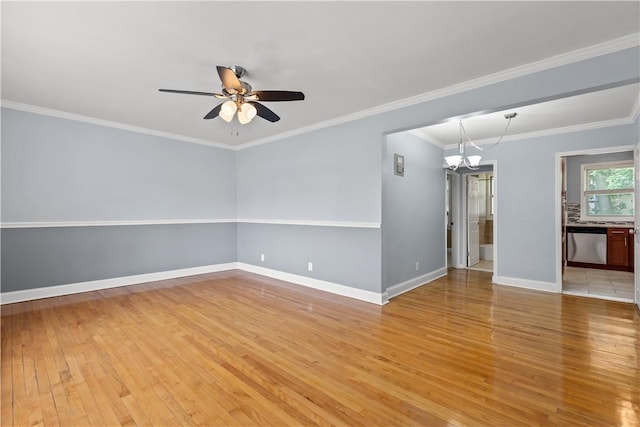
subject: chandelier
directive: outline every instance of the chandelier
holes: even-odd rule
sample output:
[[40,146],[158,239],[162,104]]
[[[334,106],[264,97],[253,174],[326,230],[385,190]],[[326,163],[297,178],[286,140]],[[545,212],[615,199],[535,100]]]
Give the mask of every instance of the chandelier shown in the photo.
[[503,115],[508,121],[503,133],[495,143],[488,147],[481,147],[477,145],[472,141],[463,125],[462,120],[459,121],[459,133],[460,135],[458,147],[458,154],[445,157],[445,161],[449,169],[456,170],[461,166],[473,170],[478,170],[482,156],[478,155],[466,155],[466,142],[467,142],[479,151],[492,148],[499,144],[506,135],[512,119],[517,116],[517,113],[512,113]]

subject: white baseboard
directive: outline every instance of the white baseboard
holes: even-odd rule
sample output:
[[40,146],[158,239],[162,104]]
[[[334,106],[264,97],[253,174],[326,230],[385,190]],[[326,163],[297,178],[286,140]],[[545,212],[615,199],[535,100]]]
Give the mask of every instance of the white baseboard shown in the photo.
[[80,293],[98,290],[138,284],[149,282],[236,269],[245,271],[332,293],[380,305],[387,304],[386,293],[382,294],[350,287],[334,283],[252,265],[238,262],[233,262],[222,264],[212,265],[129,276],[91,281],[0,293],[0,305],[39,299]]
[[552,282],[546,282],[530,280],[526,279],[514,278],[494,275],[491,281],[495,284],[509,286],[541,291],[557,293],[562,292],[559,291],[556,283]]
[[388,287],[386,292],[388,296],[388,298],[392,298],[406,292],[433,281],[439,278],[447,275],[447,267],[443,267],[436,270],[425,274],[415,278]]
[[375,304],[382,305],[387,304],[387,299],[385,294],[377,293],[372,291],[368,291],[304,276],[297,275],[253,265],[239,262],[236,267],[241,270],[273,278],[304,286],[356,299]]
[[25,301],[79,293],[98,290],[131,285],[149,282],[202,274],[237,269],[237,264],[236,262],[221,264],[196,267],[160,272],[136,275],[69,284],[7,292],[0,293],[0,304],[7,304]]

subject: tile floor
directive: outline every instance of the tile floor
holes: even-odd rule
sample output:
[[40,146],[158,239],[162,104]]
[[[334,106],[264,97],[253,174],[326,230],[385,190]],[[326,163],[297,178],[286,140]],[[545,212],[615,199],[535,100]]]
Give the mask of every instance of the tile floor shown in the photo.
[[563,293],[569,294],[624,301],[633,302],[634,280],[634,273],[630,272],[607,270],[572,267],[566,267],[563,279]]
[[491,260],[480,260],[480,262],[469,267],[471,269],[477,270],[488,271],[493,272],[493,261]]

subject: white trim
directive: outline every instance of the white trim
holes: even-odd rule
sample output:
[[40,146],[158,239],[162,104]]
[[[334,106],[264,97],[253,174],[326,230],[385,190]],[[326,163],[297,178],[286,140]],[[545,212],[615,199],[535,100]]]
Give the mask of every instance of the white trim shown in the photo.
[[332,221],[301,220],[281,219],[238,219],[237,222],[240,223],[266,224],[289,225],[317,226],[328,227],[339,227],[362,228],[381,228],[381,223],[365,222],[354,222]]
[[82,115],[38,106],[20,103],[13,101],[3,99],[0,101],[1,107],[16,110],[48,116],[70,120],[129,131],[137,133],[144,134],[166,138],[174,140],[210,146],[228,150],[234,150],[234,147],[224,144],[197,138],[180,135],[148,128],[141,127]]
[[494,275],[491,281],[495,284],[528,289],[541,291],[557,293],[559,292],[557,288],[556,283],[531,280],[527,279],[515,278],[510,277],[498,276]]
[[[423,128],[416,128],[414,129],[410,129],[405,131],[422,140],[444,150],[448,148],[446,144],[435,138],[431,137],[424,132]],[[455,147],[458,148],[456,143]]]
[[[556,276],[555,293],[561,293],[563,289],[562,262],[562,206],[561,193],[562,189],[561,166],[561,159],[565,157],[583,155],[589,155],[602,154],[626,151],[634,151],[634,162],[637,161],[636,148],[634,145],[624,145],[626,146],[603,147],[570,151],[555,153],[555,175],[554,179],[555,183],[555,236],[556,258],[555,267],[556,265]],[[638,276],[634,272],[634,277]],[[638,175],[635,179],[638,180]],[[636,195],[638,191],[636,188]]]
[[[556,155],[557,158],[572,156],[587,155],[606,154],[627,151],[634,151],[635,147],[634,145],[624,145],[622,146],[602,147],[582,149],[578,150],[563,152],[557,152]],[[560,163],[558,163],[558,168],[557,172],[560,173]]]
[[450,86],[385,104],[333,119],[239,145],[235,149],[240,150],[253,147],[278,140],[338,125],[383,113],[450,96],[532,74],[623,50],[640,45],[640,32],[630,35],[548,58],[535,62],[516,67]]
[[182,277],[216,272],[237,269],[237,263],[233,262],[229,263],[188,268],[168,271],[136,275],[114,278],[83,282],[24,290],[7,292],[0,293],[0,304],[7,304],[25,301],[80,293],[99,290],[132,285],[155,281],[171,279]]
[[322,122],[234,146],[192,137],[95,118],[78,114],[25,104],[9,100],[0,100],[1,106],[7,108],[100,125],[187,142],[233,150],[240,150],[334,126],[445,97],[543,71],[631,48],[640,45],[640,32],[626,36],[558,55],[531,63],[515,67],[468,81],[385,104]]
[[[457,221],[454,221],[454,227],[459,237],[453,244],[458,244],[458,263],[454,264],[454,268],[487,271],[478,269],[469,268],[468,263],[467,249],[468,243],[468,233],[467,226],[468,222],[467,215],[467,180],[463,178],[467,175],[479,173],[468,169],[461,173],[456,174],[461,177],[459,187],[457,189],[458,193],[454,197],[459,204],[459,216],[456,216]],[[493,270],[495,274],[499,271],[498,266],[499,259],[498,254],[498,227],[494,224],[498,224],[499,200],[499,186],[500,178],[498,172],[498,160],[484,160],[479,163],[479,167],[490,166],[494,179],[494,208],[493,219],[494,223],[493,232]]]
[[380,229],[381,223],[359,222],[321,221],[299,220],[286,220],[238,219],[168,219],[166,220],[122,220],[100,221],[53,221],[31,222],[4,222],[0,223],[0,228],[5,229],[28,228],[47,228],[70,227],[124,226],[139,225],[166,225],[189,224],[239,223],[271,224],[286,225],[320,226],[327,227],[367,228]]
[[121,277],[38,288],[0,293],[0,305],[80,293],[163,280],[237,269],[273,278],[335,294],[348,297],[375,304],[383,305],[388,302],[387,293],[378,293],[359,289],[339,284],[316,279],[238,262],[227,263],[159,272]]
[[625,168],[634,168],[634,159],[629,160],[622,160],[593,163],[582,163],[580,166],[580,186],[581,190],[580,195],[580,221],[634,221],[634,215],[628,215],[610,216],[604,215],[588,215],[587,211],[588,195],[602,195],[616,193],[635,193],[635,189],[631,188],[612,190],[587,190],[586,171],[594,169]]
[[[618,119],[614,119],[596,122],[587,123],[557,128],[543,130],[510,135],[504,137],[500,143],[504,143],[521,140],[555,135],[562,134],[579,132],[604,128],[627,125],[633,124],[635,122],[630,118],[620,118]],[[493,144],[496,142],[496,138],[488,138],[486,139],[474,141],[474,144],[479,146]],[[454,144],[449,144],[444,146],[445,151],[446,150],[458,149],[458,143]]]
[[389,299],[397,296],[431,282],[439,278],[443,277],[447,275],[447,267],[443,267],[438,269],[420,276],[388,287],[386,292]]
[[236,223],[235,219],[168,219],[164,220],[122,220],[100,221],[60,221],[38,222],[4,222],[0,223],[0,228],[4,229],[15,228],[47,228],[70,227],[85,227],[108,226],[154,225],[166,225],[189,224],[233,223]]
[[494,274],[497,274],[499,271],[498,263],[499,259],[498,254],[498,218],[498,185],[499,181],[498,170],[498,160],[492,160],[487,163],[492,164],[493,182],[493,204],[494,208],[493,217],[493,228],[492,245],[493,255],[492,253],[493,261],[493,266]]
[[238,262],[236,267],[241,270],[273,278],[327,292],[356,299],[367,302],[382,305],[387,304],[387,299],[385,293],[379,293],[359,289],[335,283],[325,281],[266,268],[249,264]]

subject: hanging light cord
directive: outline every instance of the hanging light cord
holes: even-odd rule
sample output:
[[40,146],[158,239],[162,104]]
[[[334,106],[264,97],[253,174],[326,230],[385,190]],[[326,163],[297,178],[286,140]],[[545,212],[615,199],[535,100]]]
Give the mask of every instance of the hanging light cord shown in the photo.
[[[470,170],[478,170],[479,166],[475,167],[471,165],[465,153],[465,148],[463,138],[463,132],[466,136],[466,130],[465,132],[461,119],[460,124],[459,130],[460,134],[459,145],[459,155],[462,157],[461,164],[465,167]],[[459,165],[452,169],[457,170]],[[467,139],[469,139],[468,137],[467,135]]]
[[480,151],[482,151],[493,148],[499,144],[503,139],[505,137],[510,126],[511,121],[517,114],[515,113],[513,113],[505,116],[507,119],[507,123],[504,130],[502,134],[497,141],[490,146],[486,147],[481,147],[474,143],[469,136],[461,120],[460,125],[461,132],[463,132],[466,139],[472,146]]

